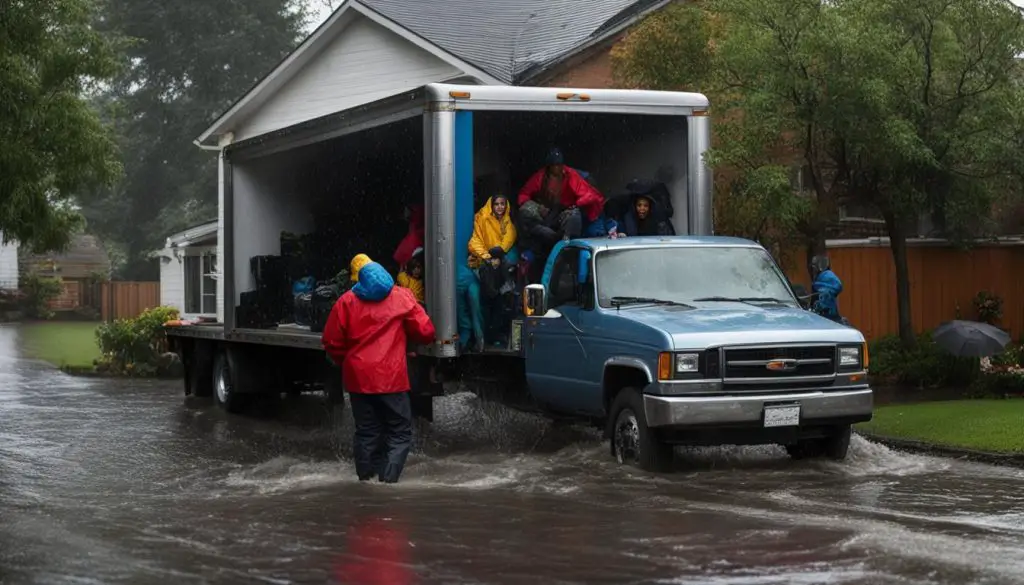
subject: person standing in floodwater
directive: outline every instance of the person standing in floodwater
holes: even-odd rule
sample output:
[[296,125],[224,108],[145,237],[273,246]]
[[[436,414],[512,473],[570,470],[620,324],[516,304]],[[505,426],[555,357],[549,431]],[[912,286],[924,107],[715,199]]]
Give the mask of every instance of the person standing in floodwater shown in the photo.
[[407,359],[407,342],[426,344],[434,341],[435,328],[429,317],[409,289],[396,286],[390,274],[380,264],[370,261],[357,269],[358,284],[341,296],[333,307],[322,334],[322,343],[329,357],[341,367],[344,388],[349,394],[355,424],[354,459],[359,481],[367,481],[376,476],[380,482],[395,483],[399,479],[412,444],[413,426]]

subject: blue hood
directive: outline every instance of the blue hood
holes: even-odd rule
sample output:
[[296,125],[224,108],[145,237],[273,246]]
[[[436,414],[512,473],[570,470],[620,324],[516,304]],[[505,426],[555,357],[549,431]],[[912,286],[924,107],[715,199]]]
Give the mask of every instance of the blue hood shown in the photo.
[[386,298],[390,293],[395,284],[393,279],[389,273],[379,264],[374,261],[363,266],[359,272],[359,281],[352,289],[353,293],[361,300],[372,302],[379,302]]
[[860,332],[800,308],[771,306],[759,307],[742,303],[718,303],[713,307],[702,306],[696,309],[668,306],[625,308],[612,313],[620,317],[659,330],[672,340],[675,349],[695,349],[726,344],[759,343],[819,342],[826,343],[861,343],[864,338]]

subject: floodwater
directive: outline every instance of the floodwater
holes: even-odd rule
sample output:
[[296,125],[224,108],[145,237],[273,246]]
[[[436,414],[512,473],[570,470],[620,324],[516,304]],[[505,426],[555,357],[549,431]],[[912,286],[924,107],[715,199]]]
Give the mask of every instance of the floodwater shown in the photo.
[[554,427],[540,419],[481,405],[469,393],[442,398],[434,426],[424,429],[401,484],[390,485],[356,483],[349,457],[351,422],[329,410],[317,395],[266,403],[253,417],[229,416],[204,401],[184,401],[179,383],[75,379],[18,356],[16,327],[0,327],[0,583],[93,584],[291,583],[470,584],[500,583],[755,584],[861,583],[866,584],[1012,583],[1024,580],[1024,472],[899,453],[857,438],[847,462],[791,462],[778,447],[681,450],[678,473],[657,476],[617,466],[592,430]]

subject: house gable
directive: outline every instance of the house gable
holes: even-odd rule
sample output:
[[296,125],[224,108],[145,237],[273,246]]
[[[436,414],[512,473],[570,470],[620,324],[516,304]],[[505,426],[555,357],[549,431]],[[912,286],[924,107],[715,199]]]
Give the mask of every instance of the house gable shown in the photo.
[[236,141],[246,139],[403,92],[433,82],[438,82],[465,75],[464,71],[415,45],[397,34],[361,15],[355,15],[327,46],[251,116],[234,131]]

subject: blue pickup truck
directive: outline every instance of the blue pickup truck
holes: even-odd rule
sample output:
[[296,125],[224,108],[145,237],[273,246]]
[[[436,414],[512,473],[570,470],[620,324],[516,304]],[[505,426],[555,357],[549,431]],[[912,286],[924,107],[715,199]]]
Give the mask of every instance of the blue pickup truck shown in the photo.
[[601,420],[616,459],[650,471],[670,468],[674,445],[759,444],[783,444],[793,458],[826,457],[842,460],[847,454],[852,424],[872,419],[873,395],[867,379],[868,354],[862,333],[814,314],[801,306],[784,275],[765,249],[754,242],[736,238],[707,236],[572,240],[563,247],[555,259],[548,283],[529,285],[525,291],[522,336],[526,379],[532,399],[546,411]]

